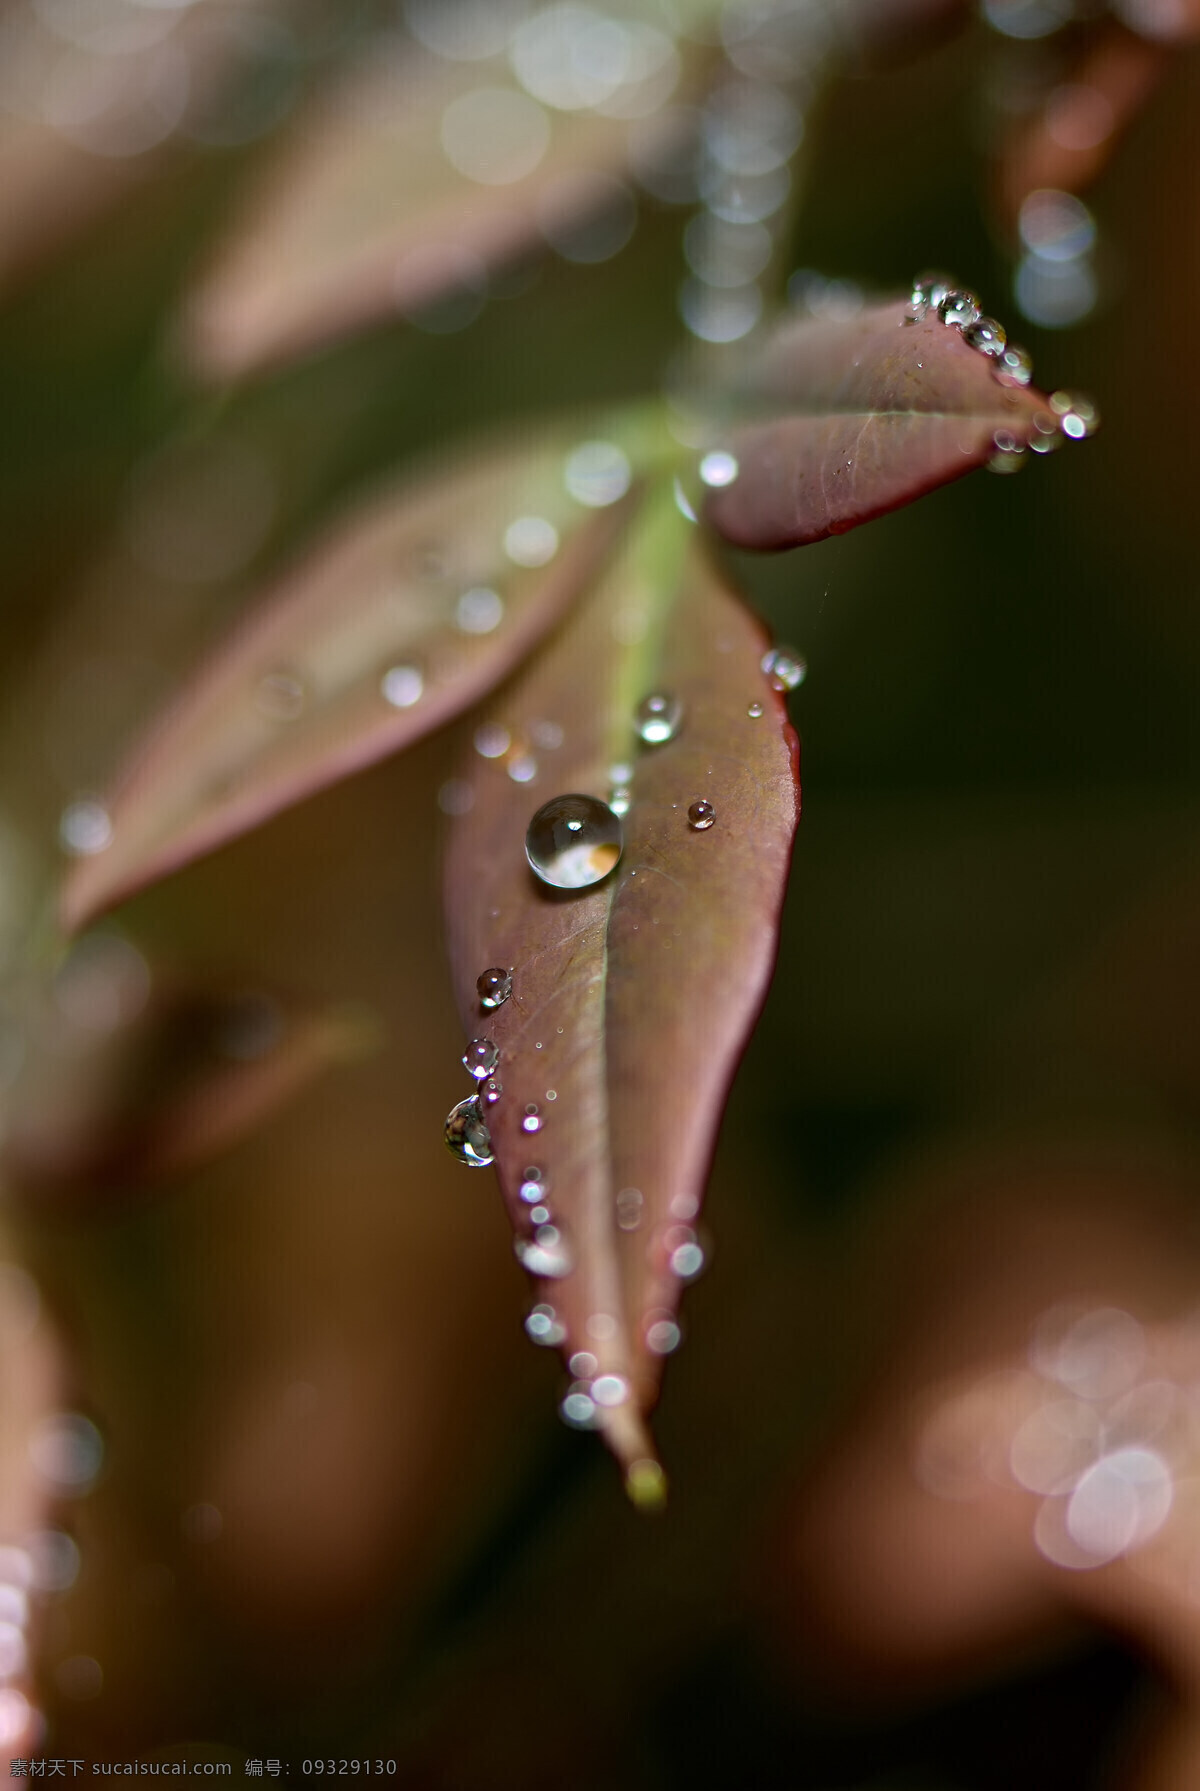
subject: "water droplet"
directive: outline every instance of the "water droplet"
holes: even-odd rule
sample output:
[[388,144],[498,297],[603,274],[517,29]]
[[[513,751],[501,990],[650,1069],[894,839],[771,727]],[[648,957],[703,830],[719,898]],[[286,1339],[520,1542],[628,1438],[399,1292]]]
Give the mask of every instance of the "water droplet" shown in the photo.
[[523,784],[531,782],[536,778],[538,769],[536,760],[530,754],[519,754],[511,759],[507,766],[507,774],[512,781],[519,784]]
[[639,1509],[649,1511],[661,1509],[666,1504],[667,1492],[667,1482],[665,1473],[658,1461],[648,1458],[643,1458],[632,1463],[626,1476],[625,1487],[631,1502]]
[[558,724],[551,721],[537,721],[530,728],[530,738],[535,745],[544,751],[553,751],[562,746],[564,738],[564,729]]
[[455,609],[455,623],[461,631],[472,634],[485,634],[494,631],[503,619],[504,603],[499,593],[490,587],[478,586],[465,591],[457,601]]
[[1044,411],[1037,411],[1034,416],[1032,431],[1027,444],[1032,452],[1043,455],[1056,451],[1061,447],[1063,439],[1059,429],[1059,419],[1051,413]]
[[546,1100],[552,1102],[557,1099],[557,1091],[554,1089],[548,1089],[545,1096]]
[[796,688],[804,681],[807,671],[807,661],[790,647],[777,647],[769,650],[761,659],[761,668],[767,676],[772,688],[778,691],[789,691]]
[[747,710],[748,718],[755,719],[761,718],[764,712],[764,706],[761,702],[756,700],[750,703]]
[[629,1396],[629,1385],[625,1378],[616,1374],[606,1374],[595,1380],[591,1388],[591,1395],[596,1404],[610,1409],[625,1402]]
[[721,488],[732,484],[738,475],[739,467],[736,457],[727,451],[715,450],[705,454],[700,463],[699,472],[702,483],[712,488]]
[[423,674],[417,667],[410,665],[398,665],[390,668],[384,673],[381,682],[381,691],[386,701],[394,707],[402,709],[414,706],[423,694],[424,684]]
[[304,682],[296,673],[286,670],[275,670],[260,678],[256,690],[256,705],[262,715],[273,721],[287,722],[297,719],[303,711],[308,693]]
[[1009,343],[996,359],[994,373],[1000,384],[1025,387],[1031,382],[1033,370],[1033,362],[1031,354],[1022,347]]
[[1049,401],[1051,409],[1060,419],[1060,431],[1070,439],[1084,439],[1093,434],[1099,427],[1099,413],[1093,401],[1084,395],[1060,390],[1053,393]]
[[462,1058],[464,1066],[472,1077],[481,1081],[489,1077],[499,1060],[499,1051],[493,1040],[482,1038],[474,1038],[468,1044]]
[[621,817],[628,813],[632,802],[632,792],[628,786],[613,786],[609,793],[609,806],[614,814]]
[[996,473],[1007,474],[1019,471],[1025,463],[1025,445],[1011,431],[1001,429],[994,433],[993,440],[996,451],[986,463],[987,469]]
[[638,736],[646,745],[663,745],[675,737],[683,717],[683,704],[677,697],[669,693],[657,692],[647,696],[639,705],[635,713],[635,725]]
[[532,1204],[542,1200],[547,1190],[542,1170],[536,1166],[527,1166],[523,1172],[519,1191],[521,1200]]
[[689,826],[693,831],[703,831],[713,827],[716,816],[715,809],[712,803],[705,799],[699,799],[689,806],[687,817]]
[[473,1095],[457,1103],[451,1110],[445,1122],[445,1141],[448,1148],[458,1161],[471,1166],[489,1166],[493,1161],[491,1140],[478,1097]]
[[931,308],[936,310],[943,300],[955,288],[952,277],[939,272],[924,272],[914,279],[910,301],[909,312],[915,321],[921,320]]
[[538,809],[530,822],[525,841],[526,858],[537,877],[551,888],[582,889],[600,882],[616,867],[623,849],[623,833],[619,817],[604,803],[589,795],[571,794],[556,797]]
[[564,1422],[575,1428],[586,1429],[594,1427],[596,1410],[595,1402],[583,1388],[572,1388],[565,1397],[560,1406],[560,1414]]
[[543,1224],[538,1230],[533,1241],[519,1238],[514,1241],[514,1252],[524,1268],[533,1276],[554,1279],[563,1278],[570,1273],[573,1265],[571,1257],[561,1236],[555,1227]]
[[484,1102],[489,1106],[494,1104],[503,1095],[503,1085],[493,1077],[483,1081],[481,1092]]
[[509,730],[495,723],[483,723],[476,729],[473,738],[474,748],[479,755],[490,760],[502,757],[509,749],[511,742]]
[[505,532],[504,545],[508,557],[517,564],[528,567],[539,567],[549,562],[557,551],[559,543],[558,532],[547,519],[536,516],[523,516],[513,521]]
[[644,1201],[642,1193],[637,1187],[630,1187],[621,1190],[616,1197],[617,1219],[620,1229],[627,1231],[634,1231],[640,1226]]
[[672,1319],[660,1319],[649,1323],[646,1332],[646,1346],[655,1355],[663,1355],[671,1353],[678,1347],[682,1339],[680,1328]]
[[537,1205],[532,1208],[529,1216],[532,1223],[539,1227],[544,1226],[551,1221],[551,1211],[546,1205]]
[[980,316],[980,308],[977,296],[969,291],[957,289],[945,294],[937,306],[937,314],[944,325],[961,329],[977,320]]
[[522,1121],[522,1130],[528,1134],[534,1134],[540,1131],[543,1122],[540,1116],[539,1109],[535,1103],[528,1103],[525,1109]]
[[569,1358],[568,1369],[575,1378],[587,1380],[595,1375],[598,1365],[597,1358],[591,1352],[581,1350],[576,1352]]
[[564,469],[564,482],[571,496],[588,507],[603,507],[618,501],[628,491],[633,475],[627,455],[617,446],[610,442],[596,440],[582,443],[568,455]]
[[671,1252],[669,1261],[671,1272],[682,1280],[689,1280],[698,1276],[705,1264],[704,1251],[697,1242],[689,1241],[676,1246]]
[[512,993],[512,978],[510,973],[501,967],[493,967],[484,971],[477,980],[476,987],[481,1005],[484,1009],[490,1010],[498,1008],[508,1000]]
[[565,1339],[565,1327],[559,1322],[555,1308],[551,1304],[539,1303],[532,1308],[525,1321],[525,1329],[531,1340],[542,1346],[555,1346]]
[[617,1323],[614,1317],[606,1313],[594,1313],[588,1319],[585,1327],[589,1336],[599,1341],[610,1341],[617,1333]]
[[461,779],[449,779],[440,786],[437,799],[440,810],[449,816],[458,817],[467,814],[474,805],[474,791],[469,783]]
[[966,325],[963,329],[963,340],[971,347],[992,358],[999,358],[1005,350],[1007,339],[1005,328],[994,319],[980,316],[973,322]]
[[84,798],[70,803],[61,814],[59,825],[59,838],[64,849],[73,855],[88,856],[104,851],[111,845],[114,835],[113,825],[107,809],[98,801]]

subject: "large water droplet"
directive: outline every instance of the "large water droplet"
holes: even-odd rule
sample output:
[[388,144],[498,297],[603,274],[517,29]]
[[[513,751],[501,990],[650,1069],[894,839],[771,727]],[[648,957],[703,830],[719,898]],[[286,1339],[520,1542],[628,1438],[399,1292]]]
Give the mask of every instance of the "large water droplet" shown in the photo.
[[783,646],[770,649],[761,659],[761,667],[773,689],[780,691],[790,691],[803,682],[807,672],[807,661],[792,648]]
[[500,1007],[508,1000],[512,992],[512,978],[509,972],[500,967],[493,967],[484,971],[477,980],[476,986],[482,1008],[490,1010]]
[[445,1122],[445,1143],[457,1160],[469,1166],[484,1167],[493,1162],[490,1133],[485,1122],[478,1097],[473,1095],[459,1102],[451,1110]]
[[468,1044],[462,1058],[463,1065],[476,1080],[481,1081],[489,1076],[499,1060],[499,1051],[493,1040],[481,1038],[474,1038]]
[[554,798],[537,810],[530,823],[524,843],[528,862],[539,879],[550,887],[579,890],[598,883],[613,871],[623,851],[623,831],[619,817],[599,799],[581,794],[567,794]]
[[679,699],[670,693],[658,692],[646,697],[639,705],[635,714],[635,725],[638,736],[645,744],[659,745],[670,741],[678,731],[683,715],[683,705]]
[[973,322],[966,325],[963,329],[963,339],[968,345],[990,357],[997,358],[1003,354],[1007,340],[1005,328],[992,318],[980,316]]
[[689,827],[694,831],[704,831],[710,829],[714,824],[716,816],[715,809],[712,803],[705,799],[699,799],[690,805],[687,815]]

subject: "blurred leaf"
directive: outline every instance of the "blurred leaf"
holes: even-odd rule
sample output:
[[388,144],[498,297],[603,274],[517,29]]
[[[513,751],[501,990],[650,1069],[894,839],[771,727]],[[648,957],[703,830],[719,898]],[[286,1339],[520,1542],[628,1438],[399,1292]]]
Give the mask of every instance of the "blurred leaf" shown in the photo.
[[53,997],[33,1019],[28,1060],[12,1095],[12,1110],[0,1150],[0,1177],[20,1195],[82,1209],[102,1195],[129,1191],[198,1167],[236,1144],[334,1063],[360,1055],[373,1044],[373,1028],[362,1010],[306,1003],[261,989],[204,989],[168,983],[149,991],[145,963],[131,946],[114,936],[94,934],[80,943],[59,972]]
[[1006,224],[1014,224],[1023,201],[1034,189],[1082,190],[1100,174],[1128,128],[1156,89],[1167,68],[1170,49],[1164,42],[1147,40],[1114,21],[1108,21],[1088,39],[1087,49],[1052,90],[1031,118],[1022,119],[1001,145],[997,178],[1001,208]]
[[[521,451],[511,441],[459,466],[390,489],[350,515],[253,608],[136,748],[107,805],[113,840],[105,851],[78,859],[66,877],[61,910],[71,930],[130,893],[260,823],[285,806],[415,741],[473,702],[520,661],[591,577],[620,525],[624,504],[588,511],[565,491],[562,458],[571,438],[562,435]],[[543,564],[522,564],[506,551],[506,529],[520,518],[539,520],[543,534],[521,553]]]
[[[782,701],[762,675],[763,633],[690,535],[669,497],[650,502],[621,561],[497,707],[494,720],[515,742],[507,761],[475,759],[471,811],[452,825],[446,887],[450,948],[461,1012],[471,1033],[494,1039],[503,1094],[486,1112],[504,1195],[530,1272],[540,1273],[522,1181],[527,1164],[541,1168],[551,1219],[575,1265],[565,1279],[549,1279],[543,1296],[565,1329],[564,1352],[594,1355],[597,1373],[630,1383],[629,1400],[596,1408],[595,1419],[626,1468],[652,1451],[643,1420],[656,1395],[661,1357],[646,1341],[649,1325],[670,1326],[683,1278],[701,1266],[693,1228],[728,1083],[769,979],[798,805],[797,746]],[[522,846],[533,811],[560,792],[608,798],[615,777],[631,791],[620,866],[597,887],[573,892],[548,889],[532,875]],[[664,744],[641,748],[634,726],[637,705],[651,693],[669,693],[684,705],[677,735]],[[475,979],[491,966],[512,970],[513,994],[494,1014],[481,1011]],[[700,798],[714,804],[716,822],[703,832],[689,826],[688,808]]]
[[1053,434],[1058,424],[1038,390],[999,383],[994,362],[931,314],[918,323],[907,319],[905,302],[896,300],[845,319],[804,319],[783,325],[753,368],[743,399],[766,416],[733,430],[730,444],[739,465],[738,477],[708,497],[707,514],[723,536],[740,547],[775,550],[806,544],[856,527],[982,465],[996,452],[996,433],[1007,431],[1019,447],[1029,442],[1039,415]]
[[[485,77],[476,68],[429,55],[413,42],[380,38],[364,60],[309,106],[243,204],[191,296],[181,323],[184,352],[209,377],[235,379],[401,313],[440,331],[464,326],[484,304],[491,272],[551,240],[582,261],[605,258],[571,242],[578,229],[615,210],[632,230],[635,200],[622,181],[632,154],[653,154],[693,125],[687,109],[660,105],[679,85],[679,54],[665,33],[635,26],[635,74],[607,103],[607,110],[549,110],[491,65]],[[449,297],[453,308],[431,311]]]

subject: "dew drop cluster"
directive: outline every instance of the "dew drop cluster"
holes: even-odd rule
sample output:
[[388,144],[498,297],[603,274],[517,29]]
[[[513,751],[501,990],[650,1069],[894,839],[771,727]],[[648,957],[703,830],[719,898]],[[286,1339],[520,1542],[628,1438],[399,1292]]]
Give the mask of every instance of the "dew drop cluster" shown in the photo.
[[[1032,380],[1033,362],[1027,350],[1009,343],[1004,326],[982,313],[977,295],[956,285],[948,275],[927,272],[915,278],[905,319],[918,323],[933,313],[946,327],[958,329],[965,343],[992,362],[994,376],[1001,385],[1026,388]],[[1027,450],[1037,455],[1055,451],[1066,440],[1082,440],[1093,434],[1100,424],[1095,404],[1084,395],[1059,390],[1050,396],[1048,409],[1036,412],[1027,436],[1002,427],[995,432],[989,469],[1002,474],[1019,470]]]

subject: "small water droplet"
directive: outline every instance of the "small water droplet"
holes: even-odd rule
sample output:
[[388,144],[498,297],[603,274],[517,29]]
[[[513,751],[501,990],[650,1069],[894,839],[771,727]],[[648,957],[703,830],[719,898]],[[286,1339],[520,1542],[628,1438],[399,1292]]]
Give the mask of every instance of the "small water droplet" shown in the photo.
[[539,567],[548,563],[558,550],[559,540],[558,532],[547,519],[532,515],[518,518],[511,523],[505,532],[504,545],[507,556],[517,564],[527,567]]
[[807,661],[791,647],[776,647],[769,650],[761,659],[761,667],[773,689],[780,692],[794,690],[804,681],[807,671]]
[[474,731],[473,742],[475,750],[480,756],[490,760],[502,757],[509,749],[511,742],[509,730],[495,723],[483,723]]
[[489,587],[480,586],[469,589],[460,596],[455,607],[455,622],[460,631],[471,634],[486,634],[494,631],[503,619],[504,603],[499,593]]
[[945,294],[937,305],[937,314],[944,325],[961,329],[977,320],[980,316],[980,308],[977,296],[969,291],[957,289]]
[[524,753],[513,757],[506,767],[509,778],[515,783],[522,784],[531,782],[536,778],[538,770],[537,762],[531,755]]
[[595,1423],[596,1405],[584,1388],[572,1388],[562,1401],[559,1410],[563,1421],[572,1427],[582,1429],[593,1428]]
[[687,816],[689,827],[694,831],[706,831],[714,825],[716,815],[714,805],[705,799],[701,799],[692,803],[689,807]]
[[273,721],[286,722],[296,720],[303,711],[308,695],[305,683],[296,673],[279,668],[261,677],[256,688],[256,704],[261,714]]
[[468,1044],[462,1058],[463,1065],[476,1080],[483,1080],[489,1076],[499,1060],[499,1051],[493,1040],[482,1038],[474,1038]]
[[555,1346],[565,1339],[565,1327],[559,1322],[555,1308],[548,1303],[539,1303],[532,1308],[525,1321],[525,1329],[531,1340],[542,1346]]
[[519,1191],[521,1200],[531,1204],[539,1202],[543,1199],[546,1192],[546,1185],[543,1172],[538,1166],[527,1166],[522,1173],[522,1179]]
[[672,1251],[669,1259],[671,1272],[682,1280],[689,1280],[698,1276],[705,1264],[704,1251],[697,1242],[689,1241],[676,1246]]
[[614,814],[621,817],[628,813],[632,802],[632,792],[628,786],[613,786],[609,793],[609,806]]
[[489,1166],[493,1161],[490,1136],[482,1111],[478,1096],[470,1096],[456,1104],[451,1110],[445,1122],[445,1143],[457,1160],[471,1166]]
[[750,703],[747,710],[748,718],[755,719],[761,718],[764,712],[764,706],[761,702],[756,700]]
[[571,1374],[577,1379],[588,1380],[595,1375],[598,1365],[597,1357],[590,1352],[581,1350],[576,1352],[569,1358],[568,1367]]
[[995,319],[980,316],[963,327],[963,339],[968,345],[991,358],[998,358],[1003,354],[1007,341],[1006,330]]
[[537,810],[529,825],[525,842],[526,858],[537,877],[551,888],[582,889],[600,882],[614,870],[623,849],[623,834],[620,819],[606,804],[588,795],[570,794],[556,797]]
[[573,1265],[571,1257],[561,1236],[554,1226],[544,1225],[539,1227],[534,1240],[517,1238],[514,1243],[514,1252],[524,1268],[534,1276],[553,1279],[563,1278],[570,1273]]
[[557,1099],[557,1091],[554,1089],[547,1089],[545,1096],[546,1100],[552,1102]]
[[412,707],[419,701],[424,689],[424,678],[419,668],[407,664],[392,666],[384,674],[381,681],[381,690],[385,699],[391,706],[401,709]]
[[1045,455],[1061,448],[1063,438],[1060,433],[1058,417],[1051,412],[1037,411],[1033,419],[1033,428],[1027,444],[1032,452]]
[[1033,371],[1033,360],[1029,352],[1022,347],[1009,343],[996,359],[994,371],[996,379],[1002,384],[1023,387],[1029,385]]
[[659,1319],[648,1324],[645,1335],[647,1348],[654,1354],[661,1355],[672,1353],[679,1345],[682,1339],[680,1328],[672,1319]]
[[639,705],[635,713],[635,725],[638,736],[647,745],[659,745],[668,742],[677,735],[683,716],[683,703],[671,693],[657,692],[646,697]]
[[1099,413],[1093,401],[1084,395],[1060,390],[1051,394],[1049,402],[1052,410],[1060,419],[1059,427],[1062,433],[1071,439],[1084,439],[1093,434],[1099,426]]
[[629,1396],[629,1385],[625,1377],[615,1374],[606,1374],[593,1381],[591,1389],[591,1396],[597,1405],[608,1408],[617,1406],[625,1402]]
[[489,1106],[495,1104],[503,1093],[503,1085],[493,1077],[483,1081],[481,1092],[484,1102]]
[[605,507],[619,500],[628,491],[633,475],[628,458],[620,448],[611,442],[596,440],[582,443],[568,455],[564,469],[564,483],[571,496],[588,507]]
[[705,454],[700,463],[699,474],[703,483],[711,488],[722,488],[732,484],[738,475],[739,467],[736,457],[727,451],[716,450]]
[[111,845],[114,835],[113,823],[107,810],[99,801],[83,798],[70,803],[63,811],[59,823],[59,839],[64,849],[69,853],[80,856],[90,856],[104,851]]
[[529,1216],[532,1223],[539,1227],[547,1225],[551,1219],[550,1209],[544,1205],[537,1205],[532,1208]]
[[438,805],[442,812],[453,817],[459,817],[469,812],[474,804],[474,791],[469,783],[461,779],[449,779],[440,786],[438,794]]
[[914,279],[910,301],[909,312],[915,322],[921,320],[931,308],[936,310],[943,300],[954,288],[953,278],[940,272],[924,272]]
[[538,1108],[535,1103],[529,1103],[525,1109],[522,1121],[522,1130],[528,1134],[534,1134],[541,1130],[542,1122]]
[[484,1009],[493,1010],[504,1004],[511,997],[513,987],[511,973],[500,967],[491,967],[483,972],[477,980],[476,986],[481,1005]]
[[535,1049],[539,1050],[543,1049],[543,1041],[539,1040],[535,1042]]
[[632,1231],[637,1229],[641,1223],[644,1202],[642,1192],[636,1187],[621,1189],[616,1198],[617,1218],[619,1227],[624,1231]]

